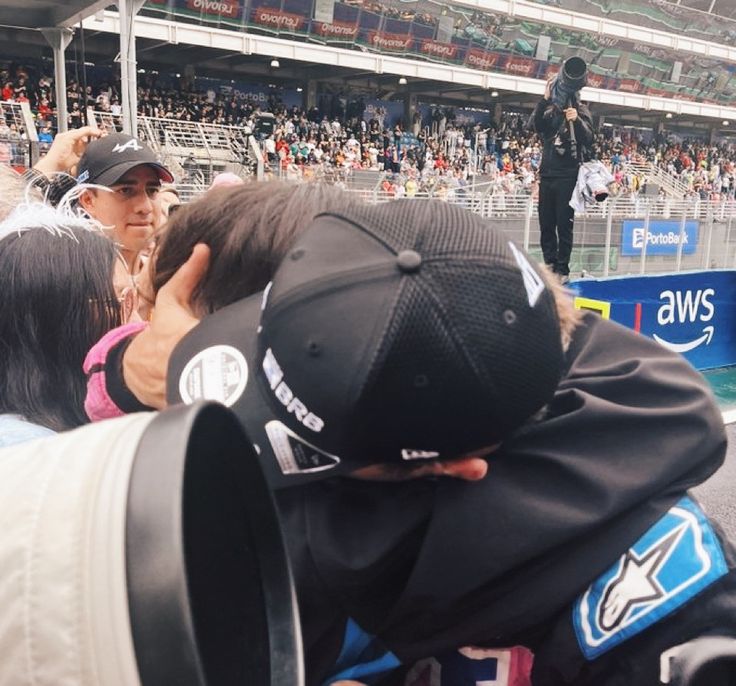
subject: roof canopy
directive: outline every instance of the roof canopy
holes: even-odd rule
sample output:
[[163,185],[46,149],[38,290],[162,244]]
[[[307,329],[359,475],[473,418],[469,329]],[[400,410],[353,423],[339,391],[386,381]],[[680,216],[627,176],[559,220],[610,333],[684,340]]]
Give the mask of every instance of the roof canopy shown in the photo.
[[114,4],[114,0],[68,0],[64,2],[58,2],[51,0],[3,0],[0,4],[0,25],[32,29],[61,26],[68,27],[78,24],[83,19],[110,5]]

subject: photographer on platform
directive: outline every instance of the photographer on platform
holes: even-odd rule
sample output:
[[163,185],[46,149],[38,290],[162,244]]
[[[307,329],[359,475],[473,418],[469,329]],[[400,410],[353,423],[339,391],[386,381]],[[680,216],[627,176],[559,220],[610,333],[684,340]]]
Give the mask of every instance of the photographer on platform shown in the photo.
[[[569,204],[577,179],[580,164],[589,159],[589,151],[593,141],[593,125],[589,109],[579,101],[579,90],[585,83],[585,63],[579,58],[572,58],[564,63],[561,73],[548,81],[544,95],[536,107],[533,116],[534,127],[543,139],[543,151],[540,172],[539,206],[540,240],[544,261],[564,282],[568,281],[570,256],[573,242],[574,211]],[[569,78],[569,71],[573,71],[573,78]]]

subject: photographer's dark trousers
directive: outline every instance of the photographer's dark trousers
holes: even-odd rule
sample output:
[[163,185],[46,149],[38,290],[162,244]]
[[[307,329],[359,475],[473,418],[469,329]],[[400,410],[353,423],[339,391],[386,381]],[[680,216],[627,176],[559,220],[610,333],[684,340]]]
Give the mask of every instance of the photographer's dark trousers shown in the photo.
[[572,177],[542,177],[540,183],[538,207],[541,237],[540,241],[544,262],[560,275],[565,276],[569,274],[569,264],[573,241],[574,210],[568,205],[577,181],[577,176]]

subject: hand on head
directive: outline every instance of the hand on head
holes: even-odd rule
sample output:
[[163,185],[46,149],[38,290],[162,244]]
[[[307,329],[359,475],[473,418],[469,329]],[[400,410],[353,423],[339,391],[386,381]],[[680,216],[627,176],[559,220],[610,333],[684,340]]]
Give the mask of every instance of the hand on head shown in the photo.
[[76,166],[90,141],[101,137],[105,134],[99,129],[88,126],[57,134],[48,152],[33,168],[50,177],[53,173],[65,172],[74,175]]
[[199,321],[191,303],[192,294],[209,267],[210,248],[203,244],[196,244],[190,257],[158,292],[149,327],[133,338],[123,357],[123,374],[125,383],[133,394],[145,405],[159,409],[166,407],[166,377],[170,355],[179,342]]

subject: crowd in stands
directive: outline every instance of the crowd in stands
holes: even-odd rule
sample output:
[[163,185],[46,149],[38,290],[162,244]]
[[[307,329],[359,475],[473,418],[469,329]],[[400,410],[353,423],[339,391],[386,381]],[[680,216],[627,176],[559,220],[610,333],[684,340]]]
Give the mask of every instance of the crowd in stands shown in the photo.
[[[495,193],[536,196],[541,150],[539,139],[529,128],[525,114],[503,113],[499,122],[470,123],[450,108],[435,107],[428,119],[417,114],[409,125],[389,122],[381,107],[366,119],[362,99],[333,98],[328,109],[287,107],[275,96],[262,104],[211,90],[196,90],[195,84],[183,78],[178,88],[158,86],[154,75],[143,75],[138,87],[139,115],[189,122],[202,122],[226,126],[249,127],[261,141],[268,176],[299,180],[320,179],[343,184],[355,169],[387,172],[381,189],[398,197],[425,193],[442,197],[463,192],[471,186]],[[663,135],[646,137],[630,129],[603,128],[597,133],[595,156],[605,162],[616,179],[614,192],[636,194],[640,190],[641,178],[628,162],[647,162],[655,164],[682,183],[687,195],[704,199],[733,199],[736,189],[736,151],[732,144],[710,145],[702,141],[673,139]],[[52,79],[40,72],[16,64],[0,70],[0,81],[3,100],[29,104],[34,114],[42,154],[50,144],[56,126]],[[116,118],[122,114],[118,84],[114,80],[84,87],[72,78],[67,87],[68,128],[83,126],[87,106]],[[0,120],[0,163],[28,166],[28,157],[23,132],[16,121]],[[264,111],[275,115],[273,132],[266,134],[257,133],[257,116]]]

